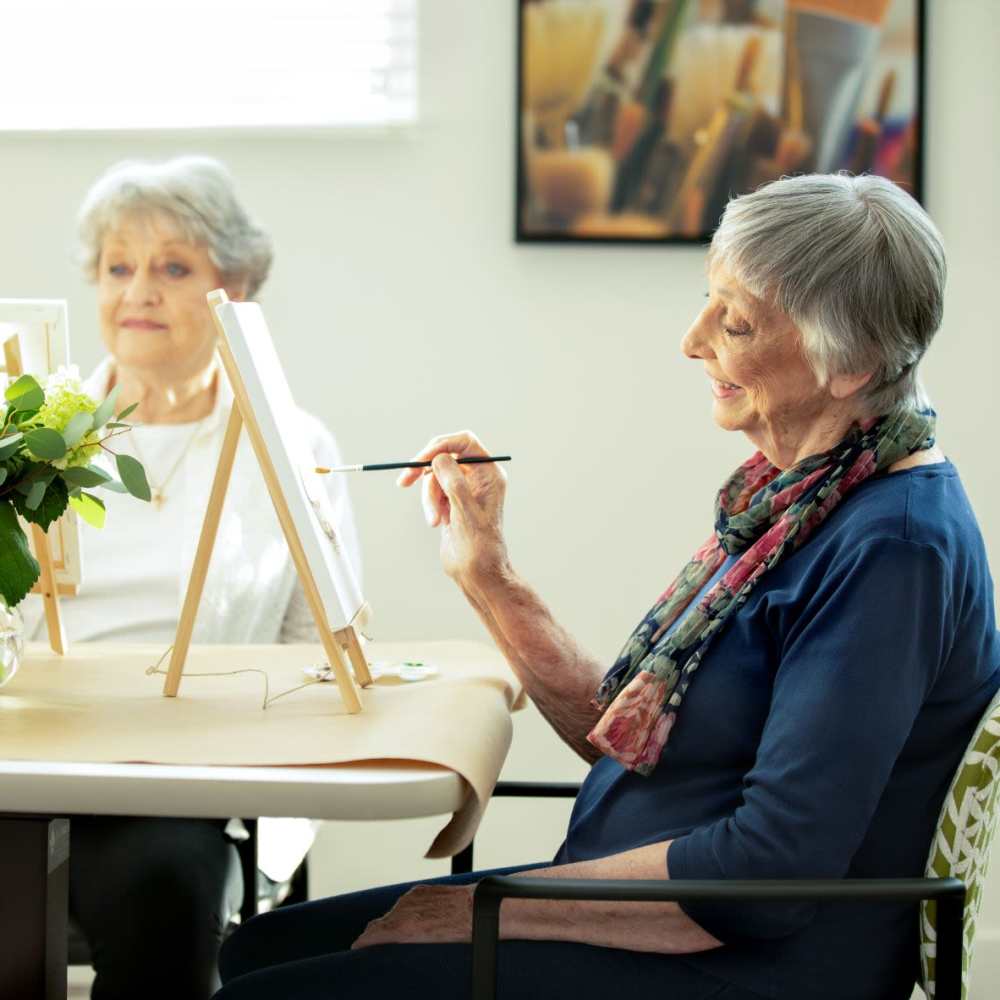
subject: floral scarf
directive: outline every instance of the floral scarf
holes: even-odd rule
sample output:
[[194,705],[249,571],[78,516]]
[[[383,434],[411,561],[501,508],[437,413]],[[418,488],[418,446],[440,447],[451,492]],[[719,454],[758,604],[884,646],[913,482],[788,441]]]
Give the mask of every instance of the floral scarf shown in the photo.
[[[647,776],[655,769],[693,675],[714,636],[746,601],[762,574],[800,547],[853,487],[909,455],[934,445],[935,412],[908,410],[854,425],[848,435],[830,451],[809,457],[787,470],[777,469],[759,451],[736,470],[717,496],[715,532],[697,551],[635,629],[595,694],[594,705],[607,710],[587,738],[595,747],[627,768]],[[740,557],[691,610],[672,633],[667,632],[727,557],[739,552]]]

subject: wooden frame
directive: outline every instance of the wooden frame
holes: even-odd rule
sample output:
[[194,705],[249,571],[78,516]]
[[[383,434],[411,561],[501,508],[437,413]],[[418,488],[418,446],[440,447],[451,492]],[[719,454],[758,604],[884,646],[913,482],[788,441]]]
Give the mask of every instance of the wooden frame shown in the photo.
[[[591,161],[544,164],[549,177],[539,173],[541,166],[529,163],[537,146],[533,131],[541,126],[527,105],[531,90],[525,81],[528,68],[525,10],[545,6],[532,0],[517,0],[515,6],[517,48],[516,64],[514,240],[518,243],[563,243],[675,245],[705,245],[718,221],[707,208],[717,208],[718,190],[738,195],[780,175],[842,169],[881,173],[882,155],[869,167],[856,165],[854,154],[862,143],[878,142],[884,125],[892,134],[901,123],[884,120],[884,109],[872,99],[857,106],[849,155],[820,168],[807,157],[798,165],[785,163],[786,150],[792,149],[791,134],[767,152],[756,148],[774,128],[774,122],[757,111],[741,132],[739,120],[718,118],[725,135],[709,136],[718,148],[747,149],[760,159],[761,171],[747,170],[745,184],[721,170],[712,185],[717,197],[692,189],[707,185],[706,176],[716,171],[678,171],[687,181],[687,205],[665,214],[647,205],[634,205],[626,190],[617,187],[633,146],[624,137],[638,134],[660,110],[655,86],[646,88],[642,96],[635,92],[653,53],[657,13],[642,26],[642,32],[627,40],[624,17],[622,33],[601,47],[582,98],[566,111],[565,121],[571,124],[570,151],[591,155]],[[912,134],[905,141],[911,166],[892,178],[919,201],[923,201],[926,38],[926,0],[892,0],[893,5],[912,4],[911,26],[913,31]],[[597,89],[616,52],[629,54],[622,76],[615,75],[623,92],[609,88],[614,100],[629,105],[629,115],[613,122],[616,138],[587,136],[587,113],[599,105]],[[665,148],[657,161],[651,130],[648,142],[627,165],[630,178],[642,177],[654,189],[653,177],[677,177],[668,166],[678,158]],[[790,71],[789,46],[784,38],[780,108],[770,108],[790,134],[799,131],[794,107],[789,108],[789,91],[796,74]],[[577,214],[564,204],[562,213],[539,211],[539,205],[547,201],[541,192],[559,187],[568,201],[602,200],[595,195],[611,184],[606,205],[585,204]],[[671,63],[685,37],[680,31],[660,75],[652,81],[669,79],[664,116],[673,118],[670,108],[676,82]],[[629,9],[629,17],[641,7],[667,12],[668,0],[619,0],[622,9]],[[858,7],[849,0],[826,0],[803,8],[833,9]],[[688,3],[685,31],[701,16],[693,0],[673,0],[675,5]],[[785,34],[791,23],[792,5],[783,0],[780,14]],[[735,168],[737,157],[727,154],[715,160]],[[682,140],[680,154],[688,155],[687,139],[668,130],[675,140]],[[551,139],[556,151],[565,138],[557,128]],[[656,199],[639,197],[636,185],[625,185],[639,202]],[[602,146],[611,149],[611,160],[606,162],[599,157]],[[676,191],[680,202],[680,187],[672,180],[662,188]],[[897,95],[908,92],[909,86],[896,86]],[[686,217],[692,213],[700,219],[696,226]],[[734,131],[740,134],[739,143],[730,144]],[[594,6],[608,6],[606,0],[592,0]],[[689,137],[704,142],[697,133],[710,131],[708,127]],[[757,104],[753,87],[746,94]],[[557,186],[552,177],[557,175],[565,177]],[[654,171],[652,164],[659,162],[663,169]],[[550,64],[571,63],[566,58]],[[741,27],[734,22],[725,28]]]
[[[348,712],[359,713],[363,708],[354,681],[365,687],[372,681],[357,632],[367,621],[371,612],[355,585],[346,608],[342,581],[324,579],[330,563],[318,555],[319,537],[328,531],[335,547],[335,534],[329,525],[319,526],[318,513],[304,510],[304,494],[291,487],[292,463],[274,432],[267,396],[255,382],[254,358],[243,349],[241,319],[223,290],[216,290],[208,294],[208,303],[219,334],[218,351],[234,393],[234,402],[228,421],[183,607],[163,693],[168,697],[177,696],[240,437],[245,426],[326,653]],[[240,307],[256,310],[253,315],[259,323],[258,335],[271,341],[256,303],[243,303]],[[270,374],[287,391],[280,365],[273,356]],[[346,575],[354,582],[348,563]]]

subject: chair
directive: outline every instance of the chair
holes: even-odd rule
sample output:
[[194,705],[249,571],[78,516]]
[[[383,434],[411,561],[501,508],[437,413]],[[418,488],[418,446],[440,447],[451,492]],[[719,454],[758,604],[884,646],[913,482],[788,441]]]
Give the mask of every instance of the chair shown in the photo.
[[[921,879],[703,881],[699,880],[591,880],[493,876],[481,880],[475,889],[472,940],[473,1000],[494,1000],[496,993],[496,957],[499,929],[499,908],[504,898],[614,900],[626,901],[749,900],[817,901],[834,899],[901,900],[921,902],[920,935],[921,983],[928,1000],[966,1000],[973,943],[992,838],[1000,808],[1000,692],[982,717],[944,800],[926,868],[926,877]],[[574,797],[579,786],[536,782],[498,783],[495,796]],[[472,870],[472,844],[453,860],[453,872]]]
[[[227,935],[259,912],[264,912],[282,905],[290,905],[308,900],[308,855],[301,863],[289,881],[275,883],[259,870],[257,863],[257,819],[242,819],[248,835],[246,839],[234,842],[239,857],[244,888],[243,900],[239,912],[232,914],[226,930]],[[83,932],[71,915],[68,922],[67,965],[93,965],[89,946]],[[247,891],[249,886],[255,886],[256,892]]]

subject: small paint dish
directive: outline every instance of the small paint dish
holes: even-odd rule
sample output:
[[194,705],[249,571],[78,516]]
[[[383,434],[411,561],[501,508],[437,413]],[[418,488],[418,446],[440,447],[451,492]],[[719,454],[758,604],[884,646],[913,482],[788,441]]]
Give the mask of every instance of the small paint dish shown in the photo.
[[[369,665],[373,681],[382,678],[395,678],[405,682],[419,682],[438,675],[438,668],[422,661],[405,660],[400,662],[382,661],[376,661]],[[329,665],[303,667],[303,675],[318,681],[335,681],[335,676]]]

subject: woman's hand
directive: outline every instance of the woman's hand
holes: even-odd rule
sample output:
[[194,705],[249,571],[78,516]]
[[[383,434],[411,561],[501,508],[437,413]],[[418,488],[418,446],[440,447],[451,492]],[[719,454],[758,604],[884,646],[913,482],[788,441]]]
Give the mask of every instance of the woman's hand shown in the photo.
[[432,885],[418,885],[401,896],[391,910],[381,918],[371,921],[352,946],[352,950],[375,945],[402,943],[432,943],[467,942],[471,940],[472,915],[474,886]]
[[397,484],[407,488],[422,478],[422,502],[427,523],[433,527],[441,526],[441,558],[445,571],[460,584],[496,572],[506,565],[506,548],[502,533],[503,506],[506,487],[506,473],[496,464],[459,465],[454,459],[466,456],[484,456],[490,454],[474,434],[465,431],[435,438],[414,457],[414,461],[433,461],[432,469],[408,469],[399,476]]

